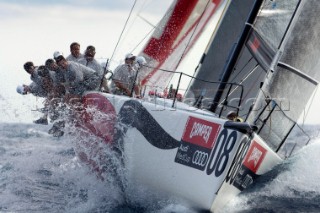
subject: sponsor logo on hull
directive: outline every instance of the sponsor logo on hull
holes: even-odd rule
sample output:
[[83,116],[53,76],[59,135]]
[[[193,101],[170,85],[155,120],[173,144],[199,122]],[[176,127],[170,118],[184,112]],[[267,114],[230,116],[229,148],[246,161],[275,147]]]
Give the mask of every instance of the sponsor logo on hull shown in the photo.
[[189,117],[183,134],[181,144],[178,149],[176,157],[175,162],[194,168],[198,169],[203,171],[208,163],[209,157],[221,127],[221,125],[204,120],[193,117]]
[[[267,152],[268,151],[264,148],[254,140],[252,142],[244,143],[247,144],[243,146],[242,150],[240,150],[239,155],[239,160],[234,167],[237,170],[234,176],[231,174],[227,179],[227,183],[229,180],[229,182],[241,191],[248,187],[258,176],[257,172]],[[245,151],[248,150],[248,152]]]
[[247,154],[243,164],[245,166],[249,169],[254,173],[256,173],[260,166],[266,154],[267,150],[260,145],[255,141],[254,140]]

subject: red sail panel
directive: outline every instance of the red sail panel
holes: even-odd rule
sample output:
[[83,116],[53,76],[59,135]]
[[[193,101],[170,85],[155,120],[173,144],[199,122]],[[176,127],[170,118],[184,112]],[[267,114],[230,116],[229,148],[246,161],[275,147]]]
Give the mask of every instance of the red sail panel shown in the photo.
[[200,36],[208,22],[209,22],[222,0],[213,0],[209,2],[200,0],[176,0],[171,6],[166,16],[162,19],[153,35],[147,43],[141,54],[147,59],[148,65],[153,68],[147,68],[141,71],[141,85],[155,85],[164,88],[168,83],[172,74],[160,71],[158,70],[161,69],[175,71],[180,62]]
[[[172,50],[173,44],[179,35],[183,27],[186,23],[189,17],[197,4],[198,0],[178,0],[172,12],[171,16],[167,22],[164,28],[160,37],[156,38],[153,37],[150,39],[143,52],[157,61],[161,61],[165,60]],[[160,25],[161,27],[161,22]]]

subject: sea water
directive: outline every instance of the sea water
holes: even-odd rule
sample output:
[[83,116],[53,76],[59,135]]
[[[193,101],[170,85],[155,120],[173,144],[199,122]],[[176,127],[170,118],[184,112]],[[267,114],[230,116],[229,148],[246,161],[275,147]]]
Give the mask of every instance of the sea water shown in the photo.
[[[117,183],[119,177],[110,177],[103,180],[90,167],[80,160],[76,153],[77,145],[73,135],[68,134],[57,139],[46,133],[52,124],[47,126],[33,124],[32,120],[36,119],[42,114],[35,110],[42,107],[42,100],[31,97],[6,95],[2,93],[0,97],[1,114],[0,121],[0,212],[69,212],[73,213],[100,212],[145,212],[160,213],[175,212],[180,213],[196,212],[184,203],[180,203],[171,199],[167,200],[157,196],[157,191],[151,197],[143,191],[123,191]],[[230,202],[223,211],[232,213],[237,212],[320,212],[320,165],[318,161],[320,150],[320,142],[318,138],[319,127],[315,127],[311,132],[314,136],[309,145],[299,151],[274,169],[258,179],[252,186]],[[298,136],[294,139],[298,142],[303,139]]]
[[[168,200],[157,200],[153,197],[148,198],[145,194],[137,192],[125,195],[117,185],[111,180],[103,181],[85,164],[76,156],[74,149],[74,144],[68,136],[54,138],[46,132],[49,127],[31,124],[0,123],[0,212],[160,212],[195,212],[184,205]],[[320,212],[320,167],[318,160],[320,149],[320,142],[315,139],[311,144],[262,177],[251,187],[229,203],[223,212]]]

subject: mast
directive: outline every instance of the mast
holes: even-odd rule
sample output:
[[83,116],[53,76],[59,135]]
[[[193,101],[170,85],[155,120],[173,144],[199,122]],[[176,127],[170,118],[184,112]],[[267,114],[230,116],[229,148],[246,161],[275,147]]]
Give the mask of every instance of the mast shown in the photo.
[[215,112],[218,106],[224,90],[226,86],[225,81],[226,83],[231,75],[231,74],[240,54],[248,36],[250,32],[251,26],[254,22],[258,13],[263,2],[263,0],[256,0],[250,13],[245,26],[237,44],[226,67],[222,77],[216,94],[211,105],[209,110],[213,112]]

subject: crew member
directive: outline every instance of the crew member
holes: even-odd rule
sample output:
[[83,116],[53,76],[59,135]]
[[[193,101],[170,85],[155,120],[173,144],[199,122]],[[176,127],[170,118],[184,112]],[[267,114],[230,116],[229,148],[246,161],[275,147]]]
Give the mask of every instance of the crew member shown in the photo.
[[139,82],[134,82],[139,80],[134,78],[136,78],[136,72],[134,69],[134,64],[136,57],[132,54],[130,53],[125,56],[125,63],[120,65],[114,70],[113,81],[115,85],[115,89],[114,93],[120,95],[132,96],[131,95],[132,87],[134,91],[137,98],[141,97],[140,96],[140,93]]

